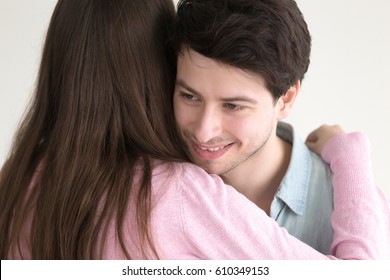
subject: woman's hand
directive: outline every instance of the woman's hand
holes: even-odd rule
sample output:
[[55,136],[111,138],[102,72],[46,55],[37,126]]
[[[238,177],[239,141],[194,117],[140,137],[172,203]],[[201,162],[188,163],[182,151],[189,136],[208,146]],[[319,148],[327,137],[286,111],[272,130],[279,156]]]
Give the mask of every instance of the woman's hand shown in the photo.
[[310,133],[307,138],[305,143],[311,150],[320,155],[322,155],[321,154],[326,143],[326,142],[334,136],[345,133],[343,129],[342,129],[340,125],[323,125],[318,128]]

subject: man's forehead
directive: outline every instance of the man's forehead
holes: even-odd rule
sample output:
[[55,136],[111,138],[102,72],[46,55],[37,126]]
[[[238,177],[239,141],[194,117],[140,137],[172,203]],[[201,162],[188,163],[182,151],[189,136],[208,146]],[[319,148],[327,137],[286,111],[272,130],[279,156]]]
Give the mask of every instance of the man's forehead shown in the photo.
[[260,75],[251,71],[239,68],[216,60],[205,56],[201,54],[189,47],[183,47],[178,57],[178,74],[181,74],[182,67],[194,67],[198,71],[210,71],[221,70],[237,74],[245,78],[254,82],[263,87],[265,87],[265,79]]

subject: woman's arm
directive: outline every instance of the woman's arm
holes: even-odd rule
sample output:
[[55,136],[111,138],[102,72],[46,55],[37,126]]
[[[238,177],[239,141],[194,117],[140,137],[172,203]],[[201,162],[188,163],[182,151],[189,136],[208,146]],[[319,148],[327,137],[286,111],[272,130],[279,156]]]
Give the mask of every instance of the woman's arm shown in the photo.
[[334,176],[334,191],[335,207],[332,219],[332,224],[335,232],[331,256],[325,256],[310,247],[289,234],[259,208],[230,186],[223,185],[222,180],[216,176],[210,177],[202,169],[195,169],[190,172],[184,172],[181,186],[179,190],[181,213],[184,234],[188,240],[191,250],[195,250],[199,258],[208,259],[325,259],[329,258],[350,259],[381,259],[390,257],[390,231],[389,210],[385,199],[381,191],[375,187],[372,175],[368,143],[364,135],[357,133],[334,136],[324,145],[322,154],[324,158],[331,166]]
[[[333,178],[334,186],[338,188],[334,197],[335,207],[332,219],[332,225],[335,231],[334,238],[332,245],[332,254],[340,258],[348,259],[355,258],[369,258],[374,259],[390,257],[390,248],[389,244],[390,236],[390,218],[389,209],[386,204],[386,200],[381,190],[376,187],[373,178],[370,156],[368,152],[363,152],[364,150],[354,149],[353,146],[368,147],[369,145],[368,139],[363,134],[357,133],[345,134],[340,126],[336,125],[332,126],[324,125],[311,133],[308,137],[306,144],[314,151],[320,154],[330,165],[335,174]],[[344,201],[348,201],[351,208],[345,209],[347,205],[342,205]],[[343,230],[346,224],[350,227],[348,231]],[[354,187],[351,189],[341,187],[349,185]],[[349,246],[355,242],[358,246]],[[350,159],[345,162],[345,158]],[[344,209],[339,209],[341,205]],[[354,212],[354,215],[348,214]],[[359,242],[363,240],[367,242]]]

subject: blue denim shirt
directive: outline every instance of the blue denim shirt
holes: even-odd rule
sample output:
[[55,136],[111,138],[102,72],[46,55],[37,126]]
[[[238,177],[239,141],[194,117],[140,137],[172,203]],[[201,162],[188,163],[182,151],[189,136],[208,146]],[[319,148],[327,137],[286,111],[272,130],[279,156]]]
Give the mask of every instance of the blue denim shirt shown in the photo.
[[321,157],[309,150],[304,143],[294,131],[292,126],[286,123],[280,122],[277,129],[278,136],[292,144],[292,153],[288,169],[271,205],[271,217],[276,220],[279,225],[287,229],[289,233],[324,254],[329,254],[331,245],[333,238],[333,230],[331,226],[331,216],[333,209],[333,196],[332,173],[328,164],[323,161]]

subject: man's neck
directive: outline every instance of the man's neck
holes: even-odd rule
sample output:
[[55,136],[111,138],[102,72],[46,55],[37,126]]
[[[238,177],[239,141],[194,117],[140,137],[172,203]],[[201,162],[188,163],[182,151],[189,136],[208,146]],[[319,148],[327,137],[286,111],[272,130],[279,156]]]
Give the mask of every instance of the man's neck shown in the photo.
[[221,176],[226,184],[231,185],[262,209],[269,215],[270,213],[270,209],[274,196],[282,181],[287,171],[291,156],[293,146],[275,135],[266,145],[250,158],[231,171]]

